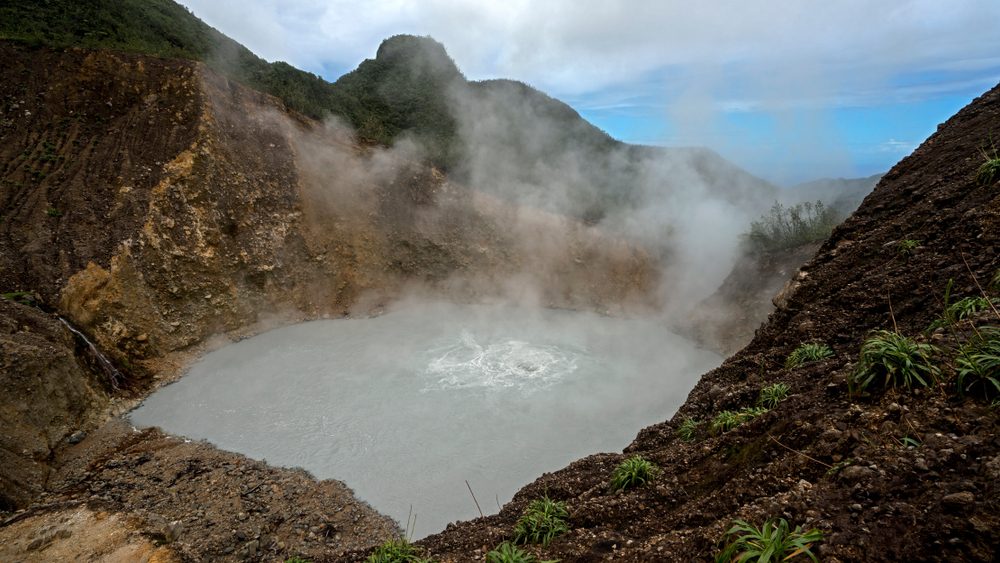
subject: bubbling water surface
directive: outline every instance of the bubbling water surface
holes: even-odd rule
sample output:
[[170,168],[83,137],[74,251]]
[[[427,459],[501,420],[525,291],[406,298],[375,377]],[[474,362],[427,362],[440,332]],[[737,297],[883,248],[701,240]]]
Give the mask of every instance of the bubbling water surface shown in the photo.
[[642,427],[670,417],[702,373],[718,365],[722,358],[669,331],[660,321],[624,319],[567,311],[435,303],[408,306],[376,318],[315,321],[271,331],[207,354],[178,382],[155,393],[129,416],[137,426],[159,426],[172,433],[209,441],[220,447],[279,465],[303,467],[319,478],[341,479],[374,508],[403,522],[411,509],[418,516],[415,538],[440,530],[449,522],[479,515],[464,482],[468,480],[485,512],[496,512],[496,504],[508,501],[515,491],[546,471],[553,471],[582,456],[601,451],[620,451]]

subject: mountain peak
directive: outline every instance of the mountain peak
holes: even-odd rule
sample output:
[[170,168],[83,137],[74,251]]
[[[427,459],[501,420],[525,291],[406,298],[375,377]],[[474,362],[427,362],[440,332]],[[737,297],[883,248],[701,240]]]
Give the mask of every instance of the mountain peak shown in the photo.
[[404,34],[400,34],[389,37],[381,42],[376,54],[376,60],[386,64],[397,65],[405,65],[417,70],[439,76],[462,76],[461,72],[442,44],[429,36],[419,36]]

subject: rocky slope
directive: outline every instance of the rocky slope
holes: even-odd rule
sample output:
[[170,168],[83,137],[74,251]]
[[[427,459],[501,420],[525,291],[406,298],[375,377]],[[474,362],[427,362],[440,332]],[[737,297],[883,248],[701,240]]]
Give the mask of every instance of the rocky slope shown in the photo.
[[[1000,128],[1000,86],[980,97],[946,123],[916,151],[891,170],[859,208],[805,264],[779,306],[749,345],[702,378],[675,418],[643,430],[623,454],[599,454],[578,461],[525,487],[499,515],[459,524],[418,544],[440,561],[474,561],[512,534],[512,526],[530,501],[545,494],[568,504],[570,531],[545,548],[529,547],[545,560],[712,561],[724,535],[736,517],[758,524],[779,517],[825,534],[814,549],[823,561],[993,561],[1000,553],[1000,446],[997,409],[981,398],[956,394],[953,349],[968,338],[974,325],[1000,324],[1000,315],[987,311],[955,329],[923,332],[940,313],[947,280],[954,279],[954,298],[979,295],[1000,266],[1000,185],[976,182],[982,147]],[[933,360],[942,370],[941,380],[927,389],[873,388],[863,395],[849,393],[847,379],[857,366],[859,346],[872,329],[894,329],[940,347]],[[728,432],[709,432],[709,422],[722,411],[753,406],[761,387],[778,382],[789,385],[791,395],[774,409]],[[609,493],[608,482],[616,463],[638,453],[660,465],[664,473],[649,486],[624,493]],[[835,351],[831,358],[793,369],[784,368],[785,359],[801,342],[823,341]],[[683,441],[675,432],[688,417],[701,422],[691,442]],[[901,240],[920,241],[914,252],[901,251]]]

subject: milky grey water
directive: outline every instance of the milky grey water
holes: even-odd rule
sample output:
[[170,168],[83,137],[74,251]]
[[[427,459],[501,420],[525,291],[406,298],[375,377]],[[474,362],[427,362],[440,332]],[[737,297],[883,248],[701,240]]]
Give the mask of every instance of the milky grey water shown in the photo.
[[609,318],[587,313],[502,307],[435,304],[406,307],[375,318],[314,321],[271,331],[207,354],[178,382],[156,392],[129,416],[136,426],[158,426],[171,433],[197,439],[277,465],[303,467],[318,477],[341,479],[374,508],[404,523],[411,508],[417,516],[415,538],[442,530],[447,523],[479,514],[464,482],[468,479],[484,512],[493,513],[523,485],[582,456],[603,451],[621,451],[642,427],[670,417],[702,373],[718,365],[722,358],[669,331],[658,321]]

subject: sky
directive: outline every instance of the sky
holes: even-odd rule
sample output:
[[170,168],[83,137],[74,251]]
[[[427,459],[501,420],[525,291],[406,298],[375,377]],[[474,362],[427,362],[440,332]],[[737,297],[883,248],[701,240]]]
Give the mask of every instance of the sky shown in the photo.
[[667,146],[708,146],[751,172],[782,185],[824,177],[861,177],[884,171],[911,152],[947,118],[1000,81],[1000,7],[997,0],[826,0],[718,0],[701,2],[668,0],[599,1],[595,0],[493,0],[179,0],[196,15],[269,61],[282,60],[332,81],[374,55],[382,39],[400,33],[432,36],[443,44],[468,79],[507,78],[523,81],[571,105],[585,118],[622,141]]

